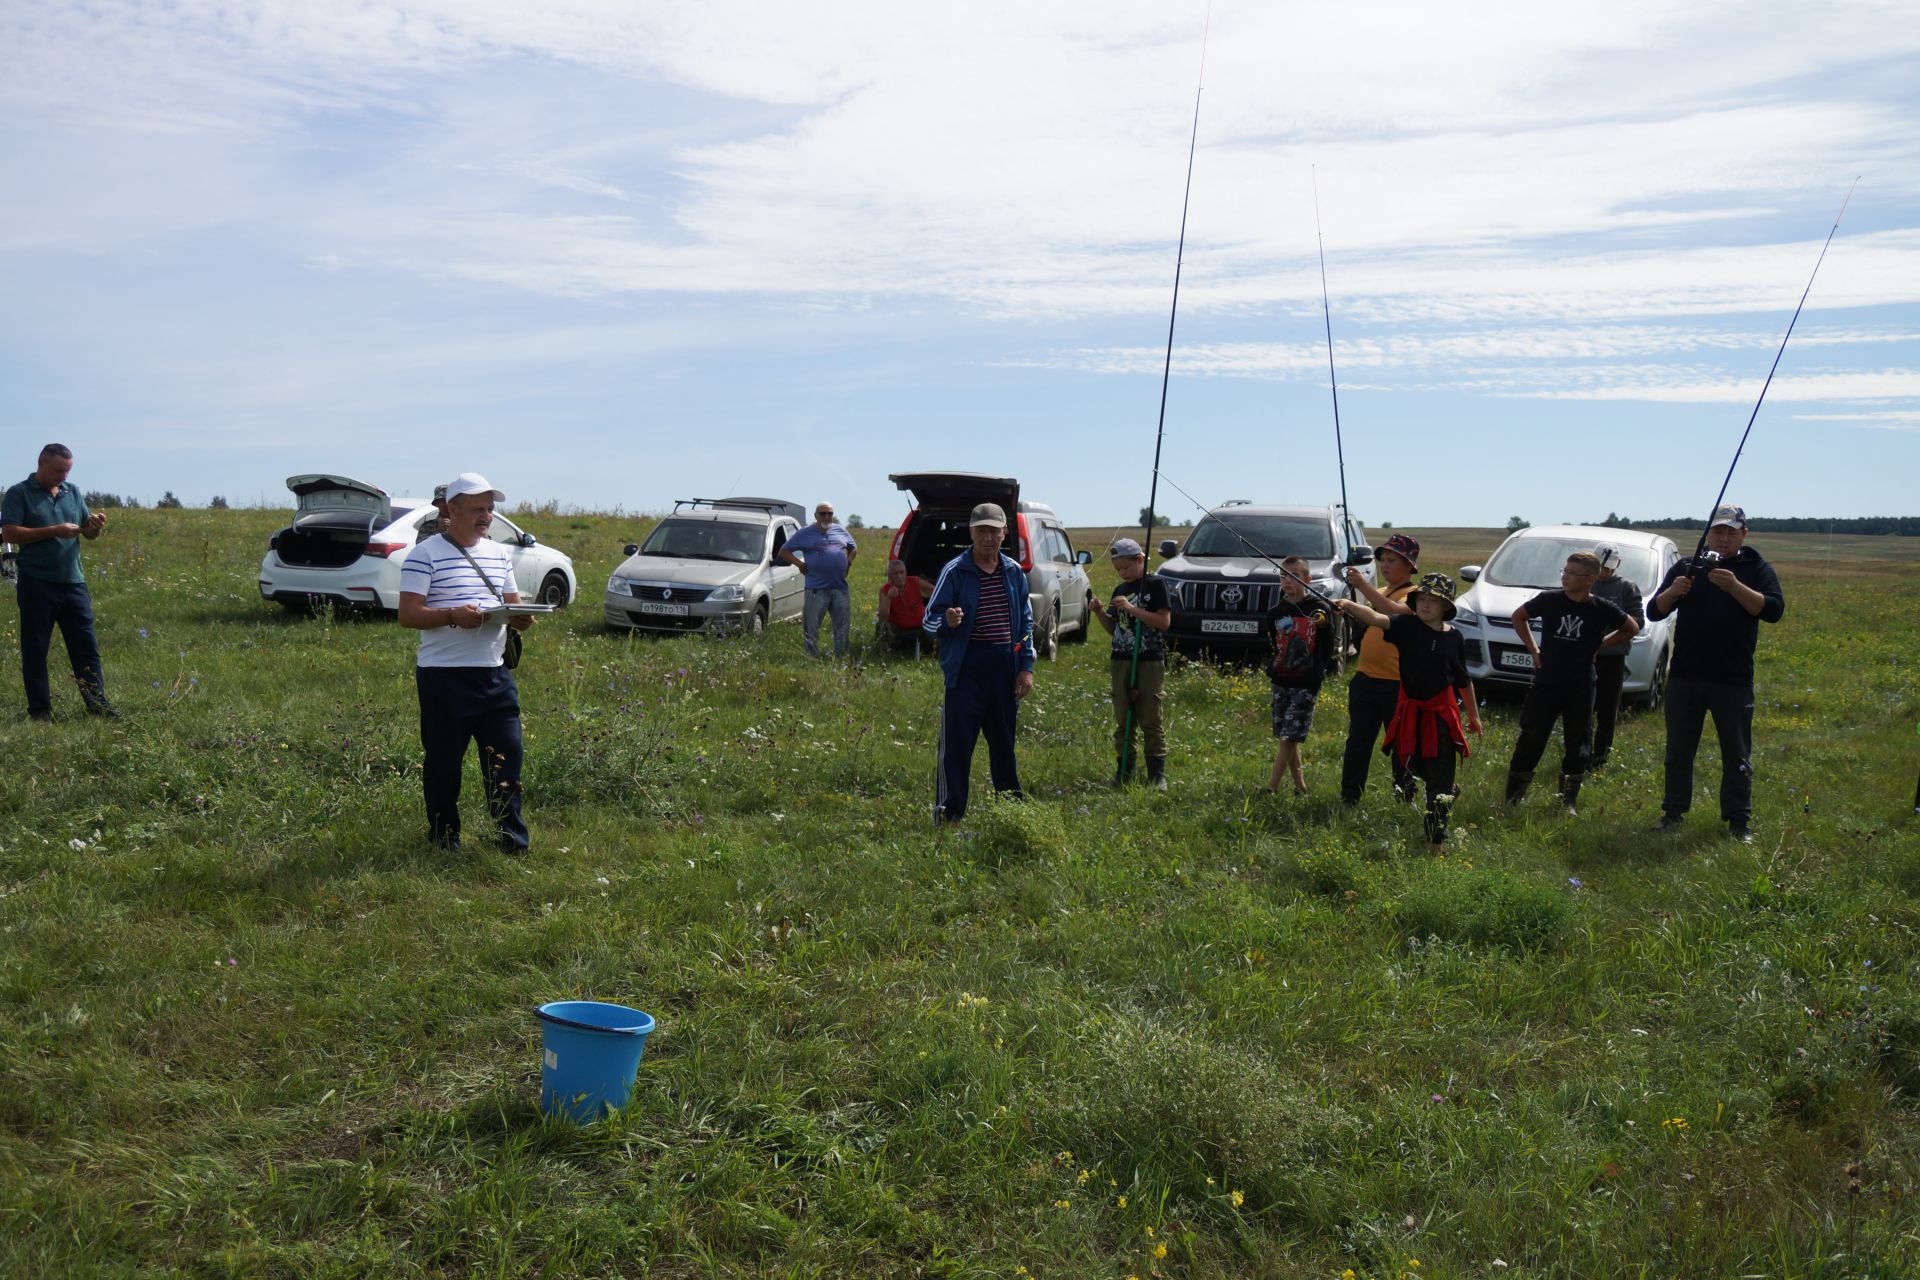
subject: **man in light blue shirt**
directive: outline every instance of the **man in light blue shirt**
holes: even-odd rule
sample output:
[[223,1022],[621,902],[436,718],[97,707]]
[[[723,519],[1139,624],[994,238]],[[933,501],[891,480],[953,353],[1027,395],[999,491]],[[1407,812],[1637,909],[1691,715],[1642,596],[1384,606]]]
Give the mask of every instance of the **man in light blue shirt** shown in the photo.
[[70,448],[51,442],[39,453],[35,471],[0,497],[0,540],[19,545],[17,594],[20,613],[21,667],[30,720],[52,720],[52,705],[47,660],[53,629],[60,629],[84,706],[89,714],[111,717],[116,714],[106,695],[90,597],[81,567],[80,541],[97,539],[106,523],[106,515],[89,510],[80,492],[67,480],[74,462]]
[[[789,536],[778,554],[781,560],[802,570],[806,577],[803,613],[803,639],[808,656],[818,655],[817,639],[822,615],[831,612],[833,619],[833,645],[836,658],[848,654],[851,605],[848,576],[859,547],[847,529],[836,522],[833,504],[824,501],[815,506],[815,523]],[[793,553],[797,551],[806,553],[804,561]]]

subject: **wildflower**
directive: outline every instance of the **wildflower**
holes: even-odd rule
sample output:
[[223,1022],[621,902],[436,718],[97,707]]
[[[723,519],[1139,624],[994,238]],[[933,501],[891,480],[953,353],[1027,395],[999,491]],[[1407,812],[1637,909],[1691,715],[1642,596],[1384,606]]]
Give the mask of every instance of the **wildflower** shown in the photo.
[[1167,1253],[1167,1246],[1163,1243],[1157,1243],[1152,1250],[1152,1256],[1157,1260],[1166,1258]]
[[1568,877],[1568,884],[1576,891],[1580,890],[1584,887],[1582,881],[1576,877]]
[[1676,1116],[1663,1121],[1661,1126],[1676,1131],[1683,1131],[1689,1128],[1689,1122],[1683,1117]]
[[1089,1170],[1083,1169],[1079,1171],[1076,1180],[1077,1184],[1084,1186],[1091,1176]]
[[1206,1185],[1210,1187],[1215,1185],[1215,1179],[1211,1176],[1206,1177]]
[[1065,1208],[1070,1207],[1070,1200],[1063,1198],[1059,1198],[1054,1203],[1055,1208]]
[[1242,1206],[1244,1202],[1244,1196],[1242,1191],[1238,1190],[1233,1190],[1230,1194],[1231,1204],[1237,1208]]
[[1421,1266],[1420,1261],[1416,1258],[1408,1258],[1408,1266],[1412,1269],[1418,1270]]
[[138,629],[138,636],[142,639],[147,639],[149,636],[149,630],[143,627]]
[[1154,1237],[1155,1233],[1155,1228],[1148,1224],[1144,1229],[1145,1236],[1150,1239]]
[[1124,1194],[1117,1197],[1116,1206],[1119,1209],[1125,1209],[1128,1203],[1128,1199]]
[[1355,1271],[1351,1268],[1346,1268],[1341,1274],[1340,1280],[1357,1280]]
[[1028,1269],[1023,1265],[1019,1265],[1013,1274],[1017,1277],[1021,1277],[1029,1275]]

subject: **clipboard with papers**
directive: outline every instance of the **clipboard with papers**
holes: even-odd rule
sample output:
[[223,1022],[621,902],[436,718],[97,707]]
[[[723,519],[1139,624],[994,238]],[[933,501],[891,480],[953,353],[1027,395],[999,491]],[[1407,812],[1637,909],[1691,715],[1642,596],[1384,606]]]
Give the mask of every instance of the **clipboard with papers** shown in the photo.
[[485,623],[498,623],[514,616],[536,616],[550,614],[556,611],[557,606],[548,604],[526,603],[505,604],[501,603],[482,610]]

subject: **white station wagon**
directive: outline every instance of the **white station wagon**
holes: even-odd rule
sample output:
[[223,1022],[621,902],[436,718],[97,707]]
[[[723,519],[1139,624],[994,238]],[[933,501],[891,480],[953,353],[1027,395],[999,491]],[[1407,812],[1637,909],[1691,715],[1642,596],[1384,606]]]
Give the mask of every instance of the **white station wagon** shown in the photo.
[[[262,598],[301,612],[326,603],[397,611],[401,565],[436,512],[430,500],[391,497],[375,485],[330,473],[292,476],[286,482],[297,503],[294,521],[271,536],[257,580]],[[533,535],[497,513],[488,533],[513,563],[515,584],[523,600],[560,606],[573,600],[577,584],[571,559],[562,552],[539,545]]]

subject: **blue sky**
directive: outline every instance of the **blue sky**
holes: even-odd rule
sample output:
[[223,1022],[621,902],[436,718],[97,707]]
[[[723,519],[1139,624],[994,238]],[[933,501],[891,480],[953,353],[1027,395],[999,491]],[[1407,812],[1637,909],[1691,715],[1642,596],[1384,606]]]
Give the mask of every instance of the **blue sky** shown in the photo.
[[[645,512],[695,493],[769,492],[890,523],[904,509],[886,474],[936,466],[1012,472],[1076,524],[1129,519],[1147,500],[1188,133],[1208,11],[1204,5],[967,6],[441,2],[385,4],[95,0],[0,9],[0,408],[0,442],[21,474],[46,438],[71,444],[87,488],[279,504],[287,474],[336,469],[412,494],[462,469],[481,469],[512,497]],[[1318,176],[1352,506],[1371,525],[1488,524],[1704,512],[1843,195],[1861,177],[1729,494],[1758,515],[1910,514],[1920,457],[1920,28],[1909,4],[1628,3],[1213,7],[1162,473],[1203,500],[1333,501],[1338,491],[1313,222]],[[1159,509],[1178,518],[1193,508],[1163,487]]]

